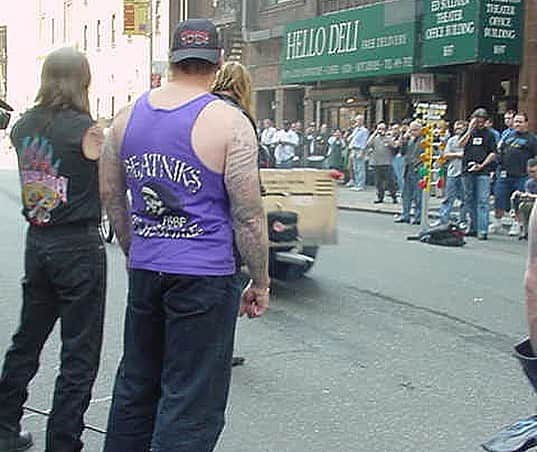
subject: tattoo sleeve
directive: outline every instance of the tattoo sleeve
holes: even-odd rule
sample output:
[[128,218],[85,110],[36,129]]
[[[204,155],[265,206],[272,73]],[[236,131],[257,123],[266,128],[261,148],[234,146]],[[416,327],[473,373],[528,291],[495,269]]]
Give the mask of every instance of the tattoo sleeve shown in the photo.
[[525,276],[525,278],[526,313],[529,332],[531,342],[534,352],[537,352],[537,211],[534,204],[529,223],[529,244],[527,266]]
[[99,176],[101,200],[110,220],[118,240],[120,246],[125,255],[128,256],[131,240],[131,235],[130,222],[128,214],[128,206],[127,189],[124,168],[120,158],[120,153],[124,124],[124,117],[126,113],[122,111],[117,116],[105,140],[99,164]]
[[244,116],[238,113],[233,121],[231,133],[231,141],[228,147],[224,174],[226,188],[229,196],[237,246],[240,254],[249,271],[255,286],[265,287],[269,286],[268,263],[268,236],[266,218],[261,198],[257,158],[258,154],[257,141],[252,127]]

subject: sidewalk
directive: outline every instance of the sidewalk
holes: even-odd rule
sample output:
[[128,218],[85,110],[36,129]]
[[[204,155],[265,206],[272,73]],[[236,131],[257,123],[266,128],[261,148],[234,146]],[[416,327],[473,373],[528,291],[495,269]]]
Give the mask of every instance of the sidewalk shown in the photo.
[[[378,213],[394,215],[401,213],[401,196],[398,196],[398,204],[393,204],[390,196],[386,195],[383,204],[374,204],[373,202],[376,198],[376,189],[372,186],[368,186],[366,190],[358,192],[342,186],[338,186],[337,195],[337,205],[338,209]],[[442,200],[433,196],[430,199],[429,212],[436,212]]]

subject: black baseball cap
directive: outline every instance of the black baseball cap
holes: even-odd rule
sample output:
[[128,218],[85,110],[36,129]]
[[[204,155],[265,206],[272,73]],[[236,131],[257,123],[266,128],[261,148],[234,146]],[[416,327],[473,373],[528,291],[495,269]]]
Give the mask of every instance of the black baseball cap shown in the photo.
[[207,61],[213,64],[217,64],[221,56],[221,48],[218,30],[212,22],[206,19],[190,19],[177,24],[174,31],[172,45],[169,54],[169,63],[176,63],[188,59],[199,59]]

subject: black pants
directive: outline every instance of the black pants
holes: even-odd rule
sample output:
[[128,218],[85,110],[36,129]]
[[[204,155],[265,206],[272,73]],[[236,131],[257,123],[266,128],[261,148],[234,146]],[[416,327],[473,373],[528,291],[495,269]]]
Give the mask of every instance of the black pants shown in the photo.
[[6,354],[0,381],[0,435],[20,432],[20,421],[28,394],[27,386],[38,370],[40,353],[56,322],[60,319],[62,344],[60,372],[55,385],[52,408],[47,426],[46,452],[79,452],[82,448],[83,416],[90,402],[92,387],[98,370],[102,340],[106,276],[106,260],[105,251],[96,225],[79,224],[43,228],[29,227],[25,253],[25,275],[23,281],[23,303],[19,327]]
[[131,270],[129,276],[129,289],[124,332],[124,352],[116,377],[104,452],[209,452],[213,450],[224,425],[224,416],[229,388],[235,327],[240,295],[238,276],[217,276],[211,277],[174,275],[142,270]]
[[377,196],[380,201],[383,201],[385,193],[385,189],[389,191],[390,195],[393,199],[396,199],[396,193],[397,189],[394,175],[392,165],[379,165],[375,167],[375,182],[377,190]]

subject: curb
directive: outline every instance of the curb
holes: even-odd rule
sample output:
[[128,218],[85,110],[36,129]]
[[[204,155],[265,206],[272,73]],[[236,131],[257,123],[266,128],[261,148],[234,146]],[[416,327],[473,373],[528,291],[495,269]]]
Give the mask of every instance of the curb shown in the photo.
[[361,206],[345,204],[338,204],[337,207],[338,210],[355,211],[362,212],[375,213],[387,215],[395,215],[399,213],[397,212],[389,211],[385,209],[372,207]]
[[[372,213],[387,215],[397,215],[401,212],[395,212],[380,208],[361,206],[345,204],[338,204],[337,207],[338,210],[351,211],[361,212]],[[438,213],[434,210],[428,212],[428,217],[431,219],[438,219]]]

